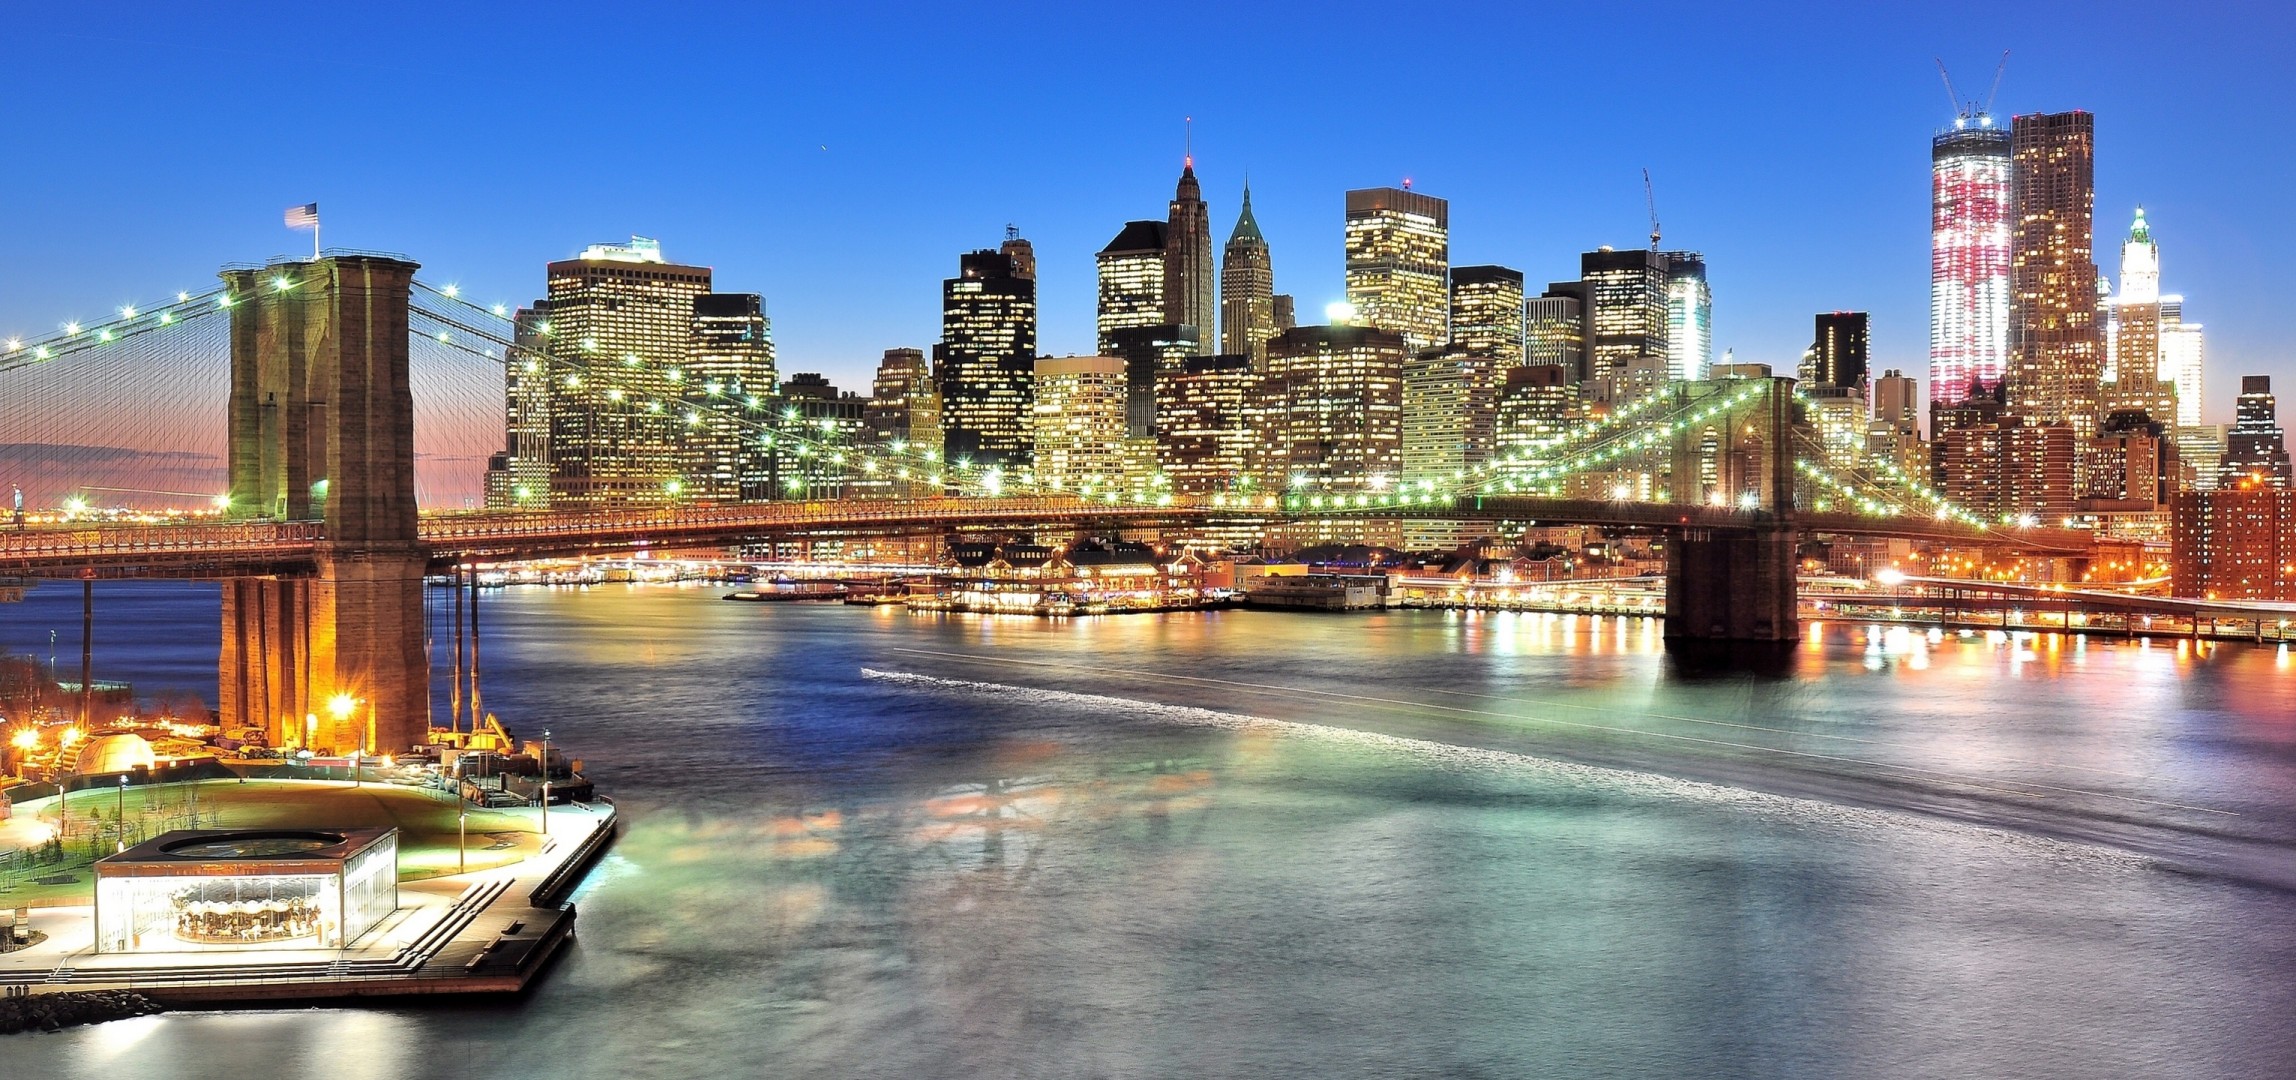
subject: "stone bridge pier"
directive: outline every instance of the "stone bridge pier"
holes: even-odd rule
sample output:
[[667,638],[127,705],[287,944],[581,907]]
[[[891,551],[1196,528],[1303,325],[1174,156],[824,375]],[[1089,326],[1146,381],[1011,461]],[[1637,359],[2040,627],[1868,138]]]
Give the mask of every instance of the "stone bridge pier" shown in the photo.
[[1771,378],[1766,393],[1723,414],[1677,443],[1672,469],[1675,501],[1745,508],[1749,521],[1746,528],[1676,528],[1667,537],[1665,636],[1671,642],[1791,643],[1799,639],[1796,550],[1798,535],[1791,521],[1794,505],[1792,379]]
[[379,256],[336,256],[222,273],[231,293],[229,440],[230,512],[249,518],[323,522],[325,535],[313,577],[235,579],[224,582],[219,687],[220,718],[227,727],[261,727],[274,744],[322,751],[392,753],[424,741],[428,729],[429,670],[423,621],[424,552],[418,543],[408,333],[410,290],[416,264]]

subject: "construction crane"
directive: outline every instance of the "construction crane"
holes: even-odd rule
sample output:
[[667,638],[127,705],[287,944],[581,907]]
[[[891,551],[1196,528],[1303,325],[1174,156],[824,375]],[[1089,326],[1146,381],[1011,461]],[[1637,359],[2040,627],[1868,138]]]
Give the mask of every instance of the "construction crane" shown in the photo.
[[1987,97],[1981,106],[1974,98],[1965,102],[1960,97],[1941,58],[1933,58],[1946,88],[1957,119],[1965,121],[1989,117],[2005,68],[2010,51],[2005,49],[1999,62]]
[[1661,249],[1661,233],[1660,224],[1655,208],[1654,194],[1649,170],[1645,167],[1642,171],[1646,197],[1646,203],[1651,221],[1650,242],[1650,250],[1655,252]]

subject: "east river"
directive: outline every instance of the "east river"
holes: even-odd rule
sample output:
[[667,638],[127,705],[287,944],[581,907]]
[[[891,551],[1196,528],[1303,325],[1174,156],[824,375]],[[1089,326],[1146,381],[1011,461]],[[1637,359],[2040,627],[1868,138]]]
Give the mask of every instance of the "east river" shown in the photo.
[[[1167,1076],[2258,1077],[2296,1074],[2296,663],[2281,649],[2033,636],[1967,636],[1827,623],[1777,679],[1697,673],[1673,664],[1652,621],[1490,613],[1279,614],[1240,611],[1059,621],[718,601],[720,589],[616,586],[487,594],[485,703],[529,737],[547,725],[628,815],[629,832],[580,894],[579,943],[528,998],[509,1002],[175,1014],[0,1042],[0,1075],[31,1077],[1162,1077]],[[214,590],[195,585],[102,584],[97,676],[213,694]],[[62,628],[61,667],[77,670],[78,589],[51,585],[0,609],[0,648],[46,655],[48,627]]]

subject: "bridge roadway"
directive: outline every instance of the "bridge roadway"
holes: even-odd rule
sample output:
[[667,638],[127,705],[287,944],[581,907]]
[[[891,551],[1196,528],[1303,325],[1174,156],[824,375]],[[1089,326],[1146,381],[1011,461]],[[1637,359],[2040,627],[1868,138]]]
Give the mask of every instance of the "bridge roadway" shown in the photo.
[[[1991,529],[1913,516],[1880,517],[1803,511],[1781,516],[1771,512],[1663,503],[1524,497],[1463,497],[1450,503],[1296,511],[1218,506],[1202,498],[1176,499],[1166,505],[1113,504],[1070,497],[1017,497],[799,501],[628,510],[438,513],[421,518],[418,543],[434,565],[705,547],[769,536],[844,534],[878,535],[990,528],[1196,527],[1211,522],[1255,523],[1317,517],[1415,517],[1637,528],[1742,530],[1787,527],[1803,532],[1904,538],[1931,542],[2001,545],[2034,554],[2081,556],[2090,548],[2090,533],[2065,528]],[[316,522],[45,525],[0,532],[0,575],[234,577],[307,573],[328,547],[324,528]]]

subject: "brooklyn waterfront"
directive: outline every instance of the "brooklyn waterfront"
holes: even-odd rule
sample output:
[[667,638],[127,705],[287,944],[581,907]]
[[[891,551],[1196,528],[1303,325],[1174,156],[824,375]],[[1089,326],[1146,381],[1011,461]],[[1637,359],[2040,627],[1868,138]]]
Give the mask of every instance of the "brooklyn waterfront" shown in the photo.
[[[552,727],[626,814],[628,833],[577,895],[581,938],[529,995],[491,1005],[169,1013],[11,1042],[9,1072],[40,1076],[243,1075],[252,1061],[279,1075],[1159,1075],[2270,1076],[2296,1055],[2284,1018],[2296,1003],[2296,680],[2281,649],[1817,624],[1780,677],[1708,676],[1670,660],[1655,620],[1425,611],[1330,615],[1230,611],[1057,620],[805,604],[724,604],[716,588],[608,585],[488,593],[488,706],[519,727]],[[218,597],[210,585],[107,584],[99,669],[148,693],[210,690]],[[0,612],[0,649],[35,653],[77,616],[77,590],[44,586]]]

